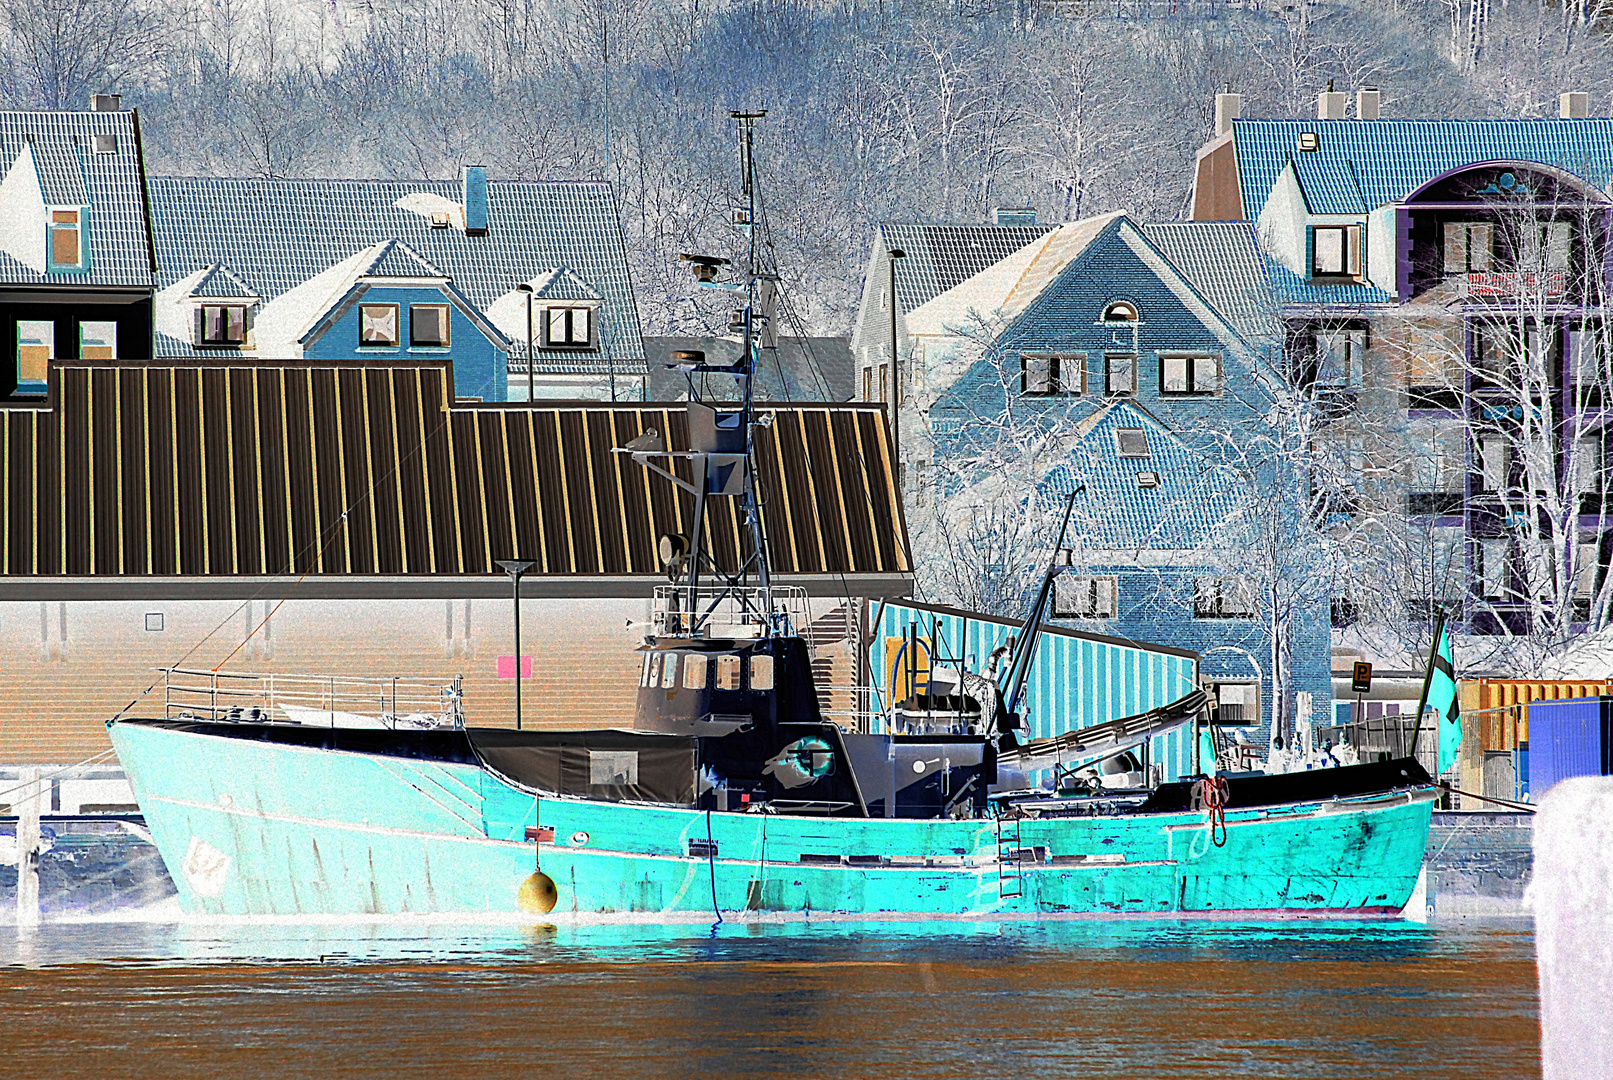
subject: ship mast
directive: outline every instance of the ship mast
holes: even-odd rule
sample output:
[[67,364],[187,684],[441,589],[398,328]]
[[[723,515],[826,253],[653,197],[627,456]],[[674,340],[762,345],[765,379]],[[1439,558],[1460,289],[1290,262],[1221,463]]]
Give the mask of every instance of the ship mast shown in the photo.
[[[703,352],[675,352],[673,366],[685,373],[689,394],[687,451],[667,451],[657,432],[649,431],[619,450],[694,496],[690,536],[663,536],[658,551],[676,588],[679,636],[703,637],[716,610],[730,602],[756,621],[764,636],[791,632],[787,617],[775,607],[764,521],[757,496],[757,473],[752,449],[755,421],[754,378],[765,328],[770,325],[775,276],[759,267],[756,231],[758,220],[753,154],[754,123],[766,115],[762,110],[731,112],[736,128],[741,187],[739,203],[733,207],[733,224],[746,234],[744,263],[736,281],[717,281],[720,267],[731,265],[730,260],[708,255],[685,254],[680,257],[692,265],[697,286],[741,295],[744,305],[733,311],[729,329],[740,332],[741,355],[732,364],[709,363]],[[733,574],[725,571],[714,561],[706,528],[707,500],[712,496],[736,498],[738,514],[750,536],[751,550]],[[720,409],[701,399],[699,375],[729,375],[737,381],[738,409]],[[678,459],[687,462],[690,479],[679,477],[672,467]],[[720,581],[720,588],[701,584],[707,575]]]

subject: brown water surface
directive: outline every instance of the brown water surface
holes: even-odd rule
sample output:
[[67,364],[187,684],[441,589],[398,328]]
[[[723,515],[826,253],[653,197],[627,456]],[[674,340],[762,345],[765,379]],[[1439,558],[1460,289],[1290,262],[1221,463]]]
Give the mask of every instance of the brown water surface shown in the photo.
[[557,927],[365,925],[48,925],[27,938],[0,926],[0,1076],[37,1078],[342,1077],[1048,1077],[1280,1077],[1539,1076],[1539,1043],[1532,933],[1527,922],[1485,922],[1443,926],[1233,926],[1210,924],[883,924]]

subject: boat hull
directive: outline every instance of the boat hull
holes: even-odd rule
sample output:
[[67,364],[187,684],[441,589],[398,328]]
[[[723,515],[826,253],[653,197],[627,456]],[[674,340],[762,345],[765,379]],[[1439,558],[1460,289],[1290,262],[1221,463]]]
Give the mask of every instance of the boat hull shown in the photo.
[[[558,886],[557,913],[645,913],[665,916],[770,912],[814,915],[1004,917],[1304,915],[1352,917],[1397,914],[1410,896],[1421,868],[1432,797],[1427,788],[1227,811],[1224,846],[1215,844],[1204,812],[1049,818],[1014,821],[835,818],[716,812],[543,796],[539,801],[472,762],[418,759],[233,738],[157,725],[117,723],[111,735],[186,911],[219,915],[517,914],[520,889],[538,860]],[[554,838],[538,847],[528,837],[540,820]]]

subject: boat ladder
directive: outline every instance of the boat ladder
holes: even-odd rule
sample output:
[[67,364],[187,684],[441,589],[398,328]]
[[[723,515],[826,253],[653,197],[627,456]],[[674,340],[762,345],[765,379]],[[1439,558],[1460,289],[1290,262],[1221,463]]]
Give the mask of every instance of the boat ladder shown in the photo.
[[1010,817],[998,816],[996,820],[1000,898],[1016,898],[1023,895],[1023,878],[1020,862],[1022,855],[1021,847],[1020,818],[1016,816]]

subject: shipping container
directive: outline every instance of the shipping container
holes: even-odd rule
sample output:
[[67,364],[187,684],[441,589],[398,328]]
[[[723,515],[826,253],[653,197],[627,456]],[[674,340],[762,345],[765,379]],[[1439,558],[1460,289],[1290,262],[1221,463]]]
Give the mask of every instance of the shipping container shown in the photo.
[[1604,695],[1582,699],[1532,702],[1529,706],[1529,786],[1533,798],[1537,800],[1556,782],[1570,777],[1608,775],[1613,769],[1610,753],[1613,749],[1613,696]]

